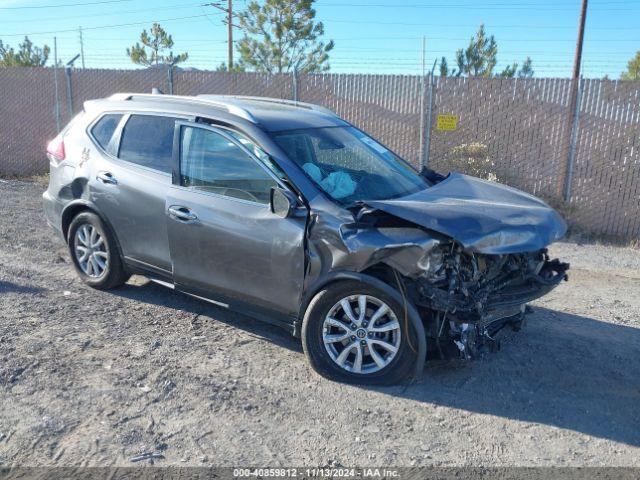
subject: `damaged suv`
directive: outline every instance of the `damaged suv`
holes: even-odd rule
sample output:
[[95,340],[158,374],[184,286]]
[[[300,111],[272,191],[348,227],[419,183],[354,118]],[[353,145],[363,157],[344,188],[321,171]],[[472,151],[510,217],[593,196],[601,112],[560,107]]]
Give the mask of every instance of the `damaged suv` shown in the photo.
[[527,303],[549,292],[565,278],[568,265],[548,258],[546,247],[564,235],[567,226],[560,216],[541,200],[513,188],[456,173],[444,177],[430,170],[418,172],[387,148],[327,109],[314,105],[264,98],[201,95],[194,97],[118,93],[109,98],[85,102],[83,111],[49,144],[50,182],[43,199],[47,219],[67,243],[76,270],[85,283],[100,290],[119,287],[133,274],[141,274],[165,286],[285,327],[300,338],[312,367],[326,377],[354,383],[389,384],[421,370],[427,356],[472,358],[484,348],[496,347],[495,333],[506,324],[518,329],[524,317]]

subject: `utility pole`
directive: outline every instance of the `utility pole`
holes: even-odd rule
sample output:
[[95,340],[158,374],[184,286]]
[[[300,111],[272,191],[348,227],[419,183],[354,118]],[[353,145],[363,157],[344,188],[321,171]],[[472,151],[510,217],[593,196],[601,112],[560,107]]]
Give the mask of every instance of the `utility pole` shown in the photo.
[[80,56],[80,54],[78,54],[70,60],[65,66],[65,71],[67,83],[67,110],[69,121],[73,116],[73,105],[72,86],[71,73],[74,63]]
[[232,0],[227,0],[227,8],[221,6],[219,2],[216,2],[205,4],[206,5],[216,8],[227,14],[226,15],[226,20],[223,20],[223,23],[227,23],[228,31],[228,71],[231,71],[233,68],[233,28],[240,28],[239,26],[233,24],[233,4]]
[[57,132],[58,133],[60,132],[61,126],[59,98],[58,79],[58,66],[57,43],[57,39],[54,35],[54,78],[55,100],[55,113]]
[[566,161],[561,166],[558,178],[556,192],[558,197],[563,199],[569,202],[570,196],[572,179],[570,174],[573,168],[573,158],[574,156],[572,151],[573,139],[577,125],[575,121],[576,115],[580,76],[581,64],[588,0],[582,0],[581,8],[578,27],[578,34],[574,59],[574,63],[571,81],[570,95],[567,116],[566,132],[563,152],[566,156]]
[[227,16],[228,30],[228,70],[232,72],[233,66],[233,21],[232,23],[233,17],[233,11],[232,0],[228,0]]
[[427,122],[426,131],[425,150],[425,154],[422,165],[423,168],[428,168],[429,164],[430,155],[431,133],[432,112],[433,104],[434,75],[434,73],[438,60],[436,59],[433,64],[429,77],[429,86],[427,110]]
[[79,29],[79,33],[80,49],[81,61],[82,67],[84,70],[85,66],[85,60],[84,56],[83,41],[82,28],[80,25]]
[[588,0],[582,0],[581,12],[579,22],[579,28],[575,54],[573,72],[573,80],[579,79],[580,75],[581,61],[583,45],[585,22],[586,22],[587,6]]
[[425,151],[425,144],[424,140],[425,136],[425,73],[426,75],[425,66],[425,59],[426,41],[424,35],[422,38],[422,49],[421,60],[422,66],[420,88],[421,88],[420,103],[420,133],[419,137],[420,145],[420,161],[419,170],[421,171],[424,165]]

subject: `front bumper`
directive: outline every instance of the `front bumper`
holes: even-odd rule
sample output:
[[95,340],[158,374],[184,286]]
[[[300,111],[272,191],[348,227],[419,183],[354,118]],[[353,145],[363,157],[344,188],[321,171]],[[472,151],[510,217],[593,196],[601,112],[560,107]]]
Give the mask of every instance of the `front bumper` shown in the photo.
[[[463,284],[450,277],[448,281],[433,284],[425,280],[415,282],[417,305],[427,310],[425,318],[434,319],[429,331],[442,358],[457,352],[460,357],[467,359],[475,357],[484,350],[497,351],[501,346],[495,335],[506,326],[510,326],[515,330],[520,330],[526,314],[529,310],[528,303],[550,292],[561,282],[567,279],[569,264],[549,259],[545,249],[534,255],[531,262],[504,262],[501,273],[483,280]],[[442,342],[447,338],[452,342]]]
[[417,286],[419,306],[438,311],[446,312],[452,320],[463,323],[480,323],[487,324],[501,319],[519,314],[522,310],[522,306],[548,293],[564,280],[568,280],[567,271],[570,265],[556,260],[546,260],[537,273],[527,273],[500,281],[492,282],[472,292],[462,293],[458,292],[452,293],[436,287],[427,282],[420,282]]

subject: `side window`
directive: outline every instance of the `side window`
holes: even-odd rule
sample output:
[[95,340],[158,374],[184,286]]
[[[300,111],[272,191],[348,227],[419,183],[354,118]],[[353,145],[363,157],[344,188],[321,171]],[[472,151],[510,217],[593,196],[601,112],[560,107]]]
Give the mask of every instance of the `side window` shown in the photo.
[[258,158],[277,176],[282,179],[286,179],[286,176],[283,171],[271,158],[266,152],[243,134],[233,130],[226,130],[225,132],[234,138],[251,152]]
[[181,178],[181,185],[208,192],[265,204],[269,204],[270,189],[277,185],[273,178],[252,158],[236,145],[218,133],[206,129],[190,127],[183,127],[182,132],[180,168]]
[[171,163],[174,127],[176,118],[170,117],[134,114],[129,119],[124,127],[120,144],[118,157],[135,164],[168,173],[172,170]]
[[123,114],[106,114],[100,118],[100,120],[91,128],[91,133],[94,138],[101,147],[106,150],[110,140]]

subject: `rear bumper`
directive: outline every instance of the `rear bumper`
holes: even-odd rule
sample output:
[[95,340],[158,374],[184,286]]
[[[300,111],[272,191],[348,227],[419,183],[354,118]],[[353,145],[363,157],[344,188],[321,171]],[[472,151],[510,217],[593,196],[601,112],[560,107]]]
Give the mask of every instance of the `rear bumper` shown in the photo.
[[42,195],[43,201],[43,209],[48,225],[57,233],[59,237],[65,240],[62,230],[62,212],[64,205],[52,197],[47,189]]

